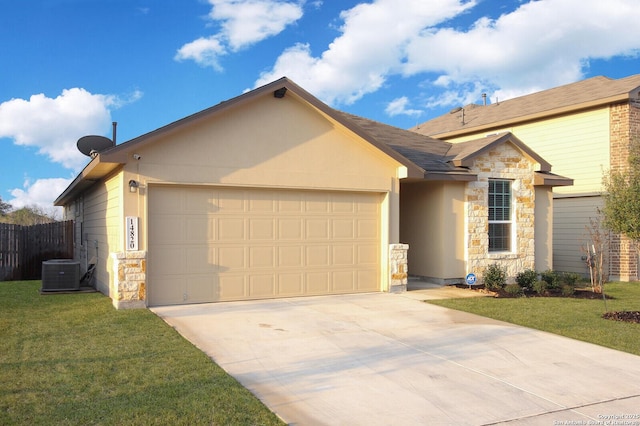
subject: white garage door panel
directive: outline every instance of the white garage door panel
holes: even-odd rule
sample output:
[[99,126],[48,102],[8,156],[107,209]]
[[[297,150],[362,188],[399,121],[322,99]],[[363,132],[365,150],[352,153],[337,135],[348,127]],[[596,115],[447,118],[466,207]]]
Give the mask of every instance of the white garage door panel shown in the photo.
[[303,191],[157,186],[149,190],[149,305],[158,305],[373,291],[380,290],[380,194],[318,191]]

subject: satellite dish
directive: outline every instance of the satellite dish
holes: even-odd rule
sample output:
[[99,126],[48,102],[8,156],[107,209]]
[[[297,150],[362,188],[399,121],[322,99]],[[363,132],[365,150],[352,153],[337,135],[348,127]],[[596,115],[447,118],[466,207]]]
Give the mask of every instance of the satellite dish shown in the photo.
[[81,137],[77,142],[77,149],[85,155],[93,157],[94,155],[114,146],[115,145],[112,140],[104,136],[92,135]]

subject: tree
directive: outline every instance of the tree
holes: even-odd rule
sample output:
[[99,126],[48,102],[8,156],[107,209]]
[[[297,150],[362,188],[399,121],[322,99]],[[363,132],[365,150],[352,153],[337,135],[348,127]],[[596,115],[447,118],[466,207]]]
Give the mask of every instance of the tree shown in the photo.
[[0,222],[24,226],[28,226],[49,223],[57,221],[55,213],[47,213],[43,208],[36,205],[33,205],[8,212],[4,214],[0,214]]
[[603,206],[601,210],[603,226],[619,237],[626,237],[630,245],[630,253],[635,253],[636,257],[640,251],[640,143],[637,139],[631,141],[628,148],[627,167],[612,169],[603,177],[603,186],[605,191],[603,195]]
[[603,198],[604,204],[602,210],[604,226],[615,233],[624,235],[632,241],[637,249],[640,241],[640,147],[638,142],[632,142],[629,148],[628,167],[622,170],[611,170],[604,176],[603,183],[605,191]]
[[55,219],[46,213],[41,207],[35,206],[24,207],[20,209],[14,211],[10,213],[11,220],[10,218],[11,223],[18,225],[27,226],[42,224],[48,223],[55,222]]
[[12,207],[11,204],[4,202],[0,196],[0,216],[6,216]]
[[[603,214],[599,208],[597,218],[590,218],[590,225],[585,227],[588,234],[588,241],[583,249],[586,255],[586,263],[589,269],[591,286],[594,293],[602,293],[604,296],[604,285],[608,278],[607,270],[606,266],[608,257],[607,255],[610,242],[610,233],[603,229],[602,223],[603,219]],[[605,301],[605,311],[606,309],[606,298]]]

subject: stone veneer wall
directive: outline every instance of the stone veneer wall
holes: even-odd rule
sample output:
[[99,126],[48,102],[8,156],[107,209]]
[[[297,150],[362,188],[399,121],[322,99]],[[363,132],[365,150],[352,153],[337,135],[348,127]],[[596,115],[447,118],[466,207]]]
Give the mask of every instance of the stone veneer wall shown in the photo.
[[146,251],[126,251],[128,252],[112,253],[114,273],[113,291],[111,293],[113,304],[117,309],[136,308],[145,308],[146,284]]
[[[640,143],[640,103],[624,103],[610,106],[610,170],[623,171],[629,167],[628,163],[629,149],[631,143]],[[628,238],[620,235],[613,235],[610,242],[609,255],[609,274],[611,279],[625,281],[638,280],[638,254]]]
[[408,279],[408,260],[407,253],[409,248],[408,244],[390,244],[389,251],[389,255],[390,285],[389,292],[402,292],[406,290]]
[[[478,181],[468,183],[465,196],[467,209],[467,264],[468,272],[474,273],[481,278],[484,269],[492,263],[505,268],[510,281],[520,272],[526,269],[534,269],[535,265],[534,217],[535,203],[534,173],[538,164],[523,155],[511,144],[505,143],[488,152],[477,157],[471,171],[478,174]],[[515,209],[514,222],[516,234],[515,245],[510,253],[490,253],[488,249],[488,184],[489,178],[512,180],[512,201]]]

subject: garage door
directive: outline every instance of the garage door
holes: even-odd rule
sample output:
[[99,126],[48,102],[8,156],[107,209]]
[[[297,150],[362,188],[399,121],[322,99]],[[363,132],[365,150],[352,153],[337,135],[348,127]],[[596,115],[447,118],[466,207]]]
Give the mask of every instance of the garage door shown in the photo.
[[149,191],[149,275],[148,301],[151,306],[160,305],[378,291],[380,287],[380,210],[381,194],[369,193],[221,188],[154,186]]

